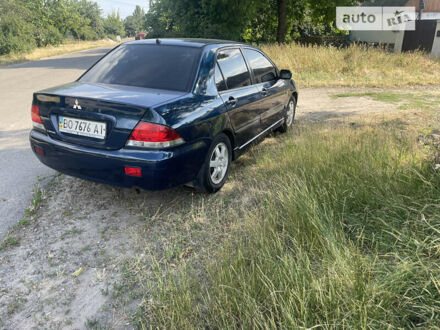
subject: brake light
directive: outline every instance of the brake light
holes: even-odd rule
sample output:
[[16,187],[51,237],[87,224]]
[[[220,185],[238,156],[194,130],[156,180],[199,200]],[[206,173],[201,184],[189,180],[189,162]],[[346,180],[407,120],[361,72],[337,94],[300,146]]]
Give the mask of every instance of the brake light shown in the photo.
[[43,123],[40,116],[40,110],[38,106],[34,105],[32,105],[31,110],[31,116],[33,124],[33,127],[36,128],[43,130],[45,130]]
[[132,133],[126,145],[134,147],[157,148],[164,148],[179,145],[185,142],[181,137],[178,132],[171,128],[167,126],[145,122],[140,122],[135,128]]

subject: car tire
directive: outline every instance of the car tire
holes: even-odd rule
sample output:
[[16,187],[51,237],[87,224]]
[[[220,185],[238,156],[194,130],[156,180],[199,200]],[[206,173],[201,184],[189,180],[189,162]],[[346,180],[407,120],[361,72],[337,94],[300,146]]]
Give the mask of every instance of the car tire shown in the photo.
[[197,178],[197,187],[199,191],[210,193],[214,193],[220,190],[226,182],[229,172],[232,159],[232,149],[230,140],[225,134],[220,133],[213,141]]
[[293,124],[296,112],[296,109],[297,101],[295,97],[296,96],[292,96],[289,101],[286,107],[286,113],[284,121],[284,123],[280,126],[279,131],[282,133],[286,133]]

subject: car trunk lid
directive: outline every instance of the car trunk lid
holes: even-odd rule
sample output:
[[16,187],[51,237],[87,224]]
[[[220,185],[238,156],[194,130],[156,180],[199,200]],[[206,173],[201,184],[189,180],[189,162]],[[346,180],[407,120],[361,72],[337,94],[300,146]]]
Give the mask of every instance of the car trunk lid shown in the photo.
[[[132,131],[141,119],[155,123],[164,124],[164,120],[152,107],[177,99],[186,93],[125,86],[94,84],[76,82],[35,93],[34,98],[34,104],[39,106],[41,118],[48,133],[52,138],[75,144],[104,149],[116,150],[124,146]],[[60,118],[68,118],[95,123],[105,123],[106,129],[104,139],[63,132],[60,129]]]

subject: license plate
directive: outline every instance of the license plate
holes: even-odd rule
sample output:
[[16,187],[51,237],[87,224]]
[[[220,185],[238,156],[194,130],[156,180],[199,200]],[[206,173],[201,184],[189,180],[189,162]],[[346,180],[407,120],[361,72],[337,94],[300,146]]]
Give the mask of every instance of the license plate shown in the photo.
[[82,136],[90,137],[100,139],[102,140],[105,139],[106,133],[106,123],[92,121],[69,117],[59,116],[59,130],[64,133],[67,133]]

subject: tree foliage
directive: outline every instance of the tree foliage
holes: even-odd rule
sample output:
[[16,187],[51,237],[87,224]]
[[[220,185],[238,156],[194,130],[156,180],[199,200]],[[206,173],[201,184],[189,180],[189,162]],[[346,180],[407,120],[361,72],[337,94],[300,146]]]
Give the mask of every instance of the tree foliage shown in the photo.
[[107,35],[114,36],[121,36],[121,37],[125,36],[125,31],[124,22],[121,20],[120,15],[118,12],[113,12],[107,16],[103,23],[104,23],[104,30]]
[[132,15],[128,16],[124,21],[125,29],[127,35],[129,36],[133,36],[137,33],[142,31],[144,28],[144,22],[145,12],[141,7],[137,5]]
[[359,0],[150,0],[149,12],[145,13],[141,6],[137,6],[132,15],[123,20],[117,12],[112,13],[105,18],[101,17],[101,11],[97,3],[92,0],[0,0],[0,54],[27,52],[33,48],[49,45],[57,45],[67,38],[82,40],[92,40],[108,36],[133,36],[139,32],[147,32],[150,37],[194,37],[239,40],[256,43],[263,42],[286,42],[310,35],[334,33],[335,6],[356,4]]
[[0,55],[4,54],[28,52],[34,48],[49,45],[57,45],[67,38],[82,40],[95,40],[103,37],[107,34],[124,36],[124,25],[118,14],[111,15],[105,19],[101,17],[101,10],[96,2],[87,0],[0,0]]
[[334,22],[336,6],[354,4],[358,0],[246,0],[242,1],[232,0],[156,0],[150,2],[150,10],[145,16],[145,27],[151,37],[200,37],[242,40],[252,42],[271,42],[276,41],[280,42],[289,41],[303,35],[315,32],[330,33],[335,31],[332,27]]
[[[28,51],[34,47],[35,47],[36,43],[33,37],[33,28],[31,23],[29,23],[32,16],[30,10],[21,4],[14,0],[0,0],[0,54],[16,53]],[[19,12],[21,15],[14,15]]]

